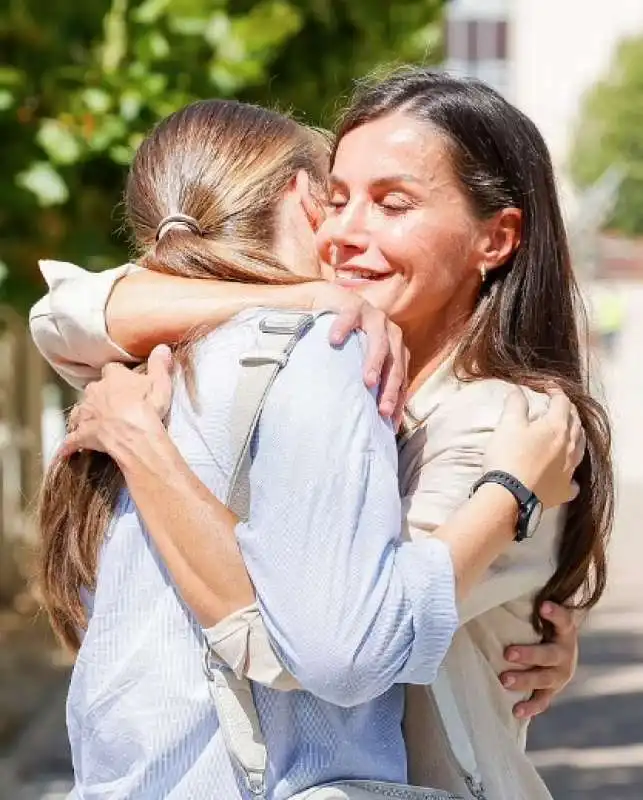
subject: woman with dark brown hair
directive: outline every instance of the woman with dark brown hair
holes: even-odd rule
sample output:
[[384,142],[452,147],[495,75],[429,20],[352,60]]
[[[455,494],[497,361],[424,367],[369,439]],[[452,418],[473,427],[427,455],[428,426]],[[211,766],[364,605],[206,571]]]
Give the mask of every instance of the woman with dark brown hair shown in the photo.
[[[583,586],[589,587],[582,600],[588,606],[600,596],[604,579],[603,545],[611,517],[611,477],[606,427],[600,410],[585,392],[573,309],[574,286],[546,148],[532,124],[485,86],[420,70],[405,73],[364,91],[344,120],[332,160],[331,213],[318,232],[319,248],[338,284],[357,290],[400,324],[410,350],[411,399],[401,442],[401,477],[408,534],[422,548],[447,540],[461,598],[462,624],[446,663],[463,715],[475,734],[482,721],[506,762],[493,765],[487,742],[473,737],[482,774],[490,797],[547,797],[545,788],[521,761],[525,727],[511,718],[511,701],[498,698],[487,674],[496,670],[504,645],[528,635],[532,605],[543,597],[572,601]],[[272,421],[261,429],[255,454],[255,488],[267,506],[254,522],[235,530],[259,600],[260,611],[279,657],[301,685],[333,705],[391,701],[392,683],[429,683],[440,646],[433,640],[422,665],[414,660],[405,622],[408,616],[389,618],[385,649],[371,627],[382,624],[381,603],[390,599],[389,582],[372,581],[395,553],[406,553],[391,537],[390,502],[381,472],[377,489],[388,498],[385,529],[389,532],[381,539],[370,527],[382,521],[382,506],[368,526],[374,536],[361,570],[352,569],[356,540],[325,541],[309,517],[289,519],[293,499],[303,503],[308,491],[326,525],[338,522],[325,503],[363,495],[367,484],[352,480],[350,453],[356,441],[365,448],[363,421],[371,432],[376,422],[345,376],[343,406],[333,405],[315,380],[340,354],[303,348],[309,336],[295,350],[301,381],[308,369],[309,392],[298,400],[321,414],[324,408],[350,435],[329,438],[329,429],[312,413],[292,443],[300,460],[293,475],[287,444],[281,458],[261,448],[262,434],[276,442],[289,433],[275,418],[279,401],[288,424],[297,419],[296,388],[285,380],[293,365],[279,379]],[[76,418],[81,423],[73,444],[107,451],[123,471],[131,494],[185,601],[208,627],[253,599],[252,588],[233,549],[236,520],[186,469],[159,422],[155,408],[136,400],[135,390],[127,396],[124,409],[117,399],[131,378],[111,375],[92,392]],[[483,536],[484,521],[490,519],[471,504],[490,499],[490,476],[471,500],[450,519],[489,466],[484,449],[499,436],[505,454],[513,462],[507,430],[526,441],[539,423],[501,424],[493,434],[512,382],[526,387],[532,409],[544,408],[543,396],[531,390],[557,384],[575,401],[588,438],[588,452],[577,473],[581,493],[566,515],[553,511],[528,542],[519,542],[483,577],[481,573],[507,542],[505,526],[494,543]],[[147,247],[145,265],[162,272],[233,265],[237,217],[219,209],[209,217],[210,201],[202,191],[157,200],[148,189],[152,175],[159,185],[185,186],[171,179],[171,160],[140,162],[144,191],[128,195],[146,208],[156,202],[137,239]],[[51,477],[43,513],[51,545],[49,599],[53,611],[67,615],[70,603],[60,599],[61,585],[76,594],[95,580],[96,535],[77,538],[75,552],[61,532],[95,517],[73,515],[60,496],[59,472],[69,468],[58,462]],[[344,729],[345,740],[354,743],[350,766],[331,755],[331,777],[391,777],[378,737],[368,738],[365,729]],[[276,767],[274,797],[286,797],[305,783],[329,778],[327,742],[312,742],[316,775],[285,775]],[[353,606],[326,598],[326,615],[315,623],[314,580],[337,575],[366,604]],[[307,190],[311,167],[301,166],[280,210],[315,221],[315,204]],[[520,540],[537,529],[536,506],[517,495],[510,527]],[[464,794],[472,785],[460,775],[441,773],[440,742],[429,780]],[[308,307],[319,287],[303,284],[287,291],[295,307]],[[277,764],[300,763],[296,735],[285,753],[276,742]],[[81,455],[82,475],[94,492],[99,464]],[[425,592],[435,591],[437,550],[425,564]],[[342,469],[314,447],[337,442]],[[121,295],[150,276],[132,276],[117,286]],[[389,756],[400,745],[394,727],[386,730]],[[95,605],[88,636],[108,620],[105,607],[97,622]],[[305,252],[306,228],[299,224],[297,258]],[[305,652],[325,647],[324,659],[306,660]],[[257,258],[249,233],[240,239]],[[185,409],[184,390],[173,402]],[[67,581],[60,562],[74,570]],[[561,405],[557,396],[545,420]],[[261,719],[271,737],[270,715]],[[299,568],[279,572],[285,561]],[[282,528],[279,536],[256,535]],[[164,217],[175,217],[164,233]],[[312,451],[313,471],[304,466]],[[505,479],[501,490],[514,497]]]

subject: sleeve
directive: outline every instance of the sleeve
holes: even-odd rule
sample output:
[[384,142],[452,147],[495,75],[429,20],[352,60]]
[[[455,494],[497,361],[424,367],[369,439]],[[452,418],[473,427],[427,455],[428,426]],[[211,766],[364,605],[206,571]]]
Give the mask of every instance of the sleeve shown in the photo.
[[[513,387],[498,381],[483,381],[463,387],[461,394],[445,411],[444,417],[432,424],[433,435],[427,438],[421,463],[411,480],[402,502],[407,536],[414,541],[425,537],[444,524],[456,509],[468,499],[471,487],[483,473],[484,456],[488,441],[499,421],[507,394]],[[491,609],[540,589],[555,570],[558,539],[565,510],[559,508],[546,511],[534,538],[511,545],[508,551],[496,560],[484,577],[459,604],[459,615],[461,626]],[[547,400],[545,396],[526,390],[532,418],[544,410]]]
[[454,574],[448,548],[437,540],[424,537],[414,542],[401,542],[396,446],[392,430],[379,416],[374,395],[364,387],[362,379],[362,351],[355,335],[339,350],[328,346],[330,318],[324,317],[298,344],[272,390],[260,421],[251,470],[251,509],[248,523],[238,525],[237,535],[246,565],[255,586],[259,610],[277,656],[300,685],[325,700],[345,707],[360,704],[382,694],[395,683],[431,683],[450,643],[457,621]]
[[218,659],[229,667],[240,678],[244,677],[275,690],[284,691],[301,690],[301,686],[282,664],[273,648],[256,601],[251,605],[237,611],[222,620],[214,626],[204,629],[203,633],[210,649]]
[[138,268],[130,264],[100,272],[90,272],[70,263],[44,260],[38,263],[49,289],[48,293],[31,308],[30,315],[30,328],[32,337],[39,351],[57,373],[68,383],[76,388],[83,388],[87,383],[100,377],[101,368],[110,362],[117,361],[129,363],[137,360],[122,349],[108,336],[105,320],[105,308],[115,284],[131,271]]

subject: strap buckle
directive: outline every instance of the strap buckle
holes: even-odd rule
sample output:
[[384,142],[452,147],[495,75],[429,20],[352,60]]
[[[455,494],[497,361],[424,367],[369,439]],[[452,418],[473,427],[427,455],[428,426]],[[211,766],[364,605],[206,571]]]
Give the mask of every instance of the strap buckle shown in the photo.
[[241,356],[239,360],[242,366],[260,366],[268,364],[277,364],[281,368],[285,367],[288,361],[289,355],[288,353],[280,351],[257,350],[257,351],[246,353]]
[[202,667],[203,672],[207,680],[211,682],[215,681],[215,672],[217,669],[226,668],[226,665],[219,661],[214,651],[206,641],[203,652]]
[[266,787],[265,782],[264,775],[259,772],[255,773],[249,771],[245,772],[246,786],[252,797],[262,800],[265,796]]
[[300,335],[313,325],[315,317],[311,314],[307,314],[283,312],[278,314],[272,314],[261,319],[259,324],[259,328],[262,333],[288,335]]

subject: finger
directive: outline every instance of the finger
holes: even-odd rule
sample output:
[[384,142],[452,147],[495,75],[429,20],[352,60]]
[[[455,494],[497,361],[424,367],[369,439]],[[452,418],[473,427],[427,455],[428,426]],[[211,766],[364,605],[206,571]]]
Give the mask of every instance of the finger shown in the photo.
[[572,471],[575,471],[584,458],[587,447],[587,442],[584,430],[581,428],[574,436],[572,445],[573,449],[570,459],[570,467]]
[[578,496],[580,492],[580,486],[576,480],[572,480],[569,485],[569,489],[568,496],[565,502],[570,503],[574,501]]
[[556,667],[561,661],[561,649],[560,645],[553,643],[542,643],[533,645],[511,645],[505,652],[505,659],[512,664],[531,667]]
[[381,377],[383,368],[391,349],[389,338],[387,332],[387,317],[381,312],[371,309],[368,314],[363,315],[361,326],[367,337],[367,351],[364,366],[364,379],[367,386],[372,387],[376,386]]
[[378,400],[378,406],[381,417],[390,418],[395,410],[397,393],[395,391],[394,386],[391,386],[390,381],[394,365],[393,357],[389,354],[385,360],[382,370],[380,384],[380,388]]
[[164,378],[170,375],[173,367],[173,355],[169,346],[164,344],[155,346],[149,356],[147,374],[153,379],[156,377]]
[[63,458],[68,458],[78,452],[82,451],[83,447],[83,438],[76,432],[72,432],[67,435],[64,440],[59,449],[59,455]]
[[405,373],[403,382],[398,399],[397,405],[393,415],[393,420],[396,432],[398,432],[403,420],[408,384],[408,371],[410,360],[410,355],[408,350],[406,347],[404,353],[405,369]]
[[572,421],[569,433],[568,458],[569,466],[572,471],[576,469],[584,454],[585,442],[583,427],[577,412],[573,408]]
[[541,617],[551,623],[555,630],[556,639],[571,636],[577,636],[577,628],[573,611],[563,606],[547,600],[541,607],[540,612]]
[[[103,366],[101,373],[102,377],[105,378],[113,374],[117,374],[124,370],[128,372],[130,371],[126,366],[119,362],[111,362]],[[93,382],[88,385],[87,389],[93,386],[94,382]]]
[[537,690],[544,689],[554,689],[559,687],[561,680],[554,668],[532,668],[528,670],[504,672],[500,677],[502,685],[506,688],[512,691],[518,691],[530,694]]
[[517,703],[514,707],[513,712],[516,717],[520,719],[529,719],[542,713],[548,709],[554,696],[554,692],[550,690],[537,690],[529,700]]
[[565,430],[568,430],[571,422],[571,416],[573,405],[566,396],[559,388],[554,389],[549,389],[547,393],[550,399],[549,406],[545,415],[553,422],[565,427]]
[[80,421],[80,414],[81,412],[80,405],[75,405],[71,410],[69,414],[68,419],[67,425],[68,431],[73,431],[77,429]]
[[351,333],[359,327],[359,323],[361,311],[356,305],[355,307],[342,309],[337,315],[331,326],[329,336],[331,344],[337,346],[343,344]]
[[382,416],[392,417],[398,405],[399,397],[402,390],[406,375],[406,363],[405,350],[401,334],[397,326],[390,323],[387,328],[390,350],[383,366],[380,385],[379,409]]
[[149,400],[161,415],[165,416],[170,407],[172,396],[172,385],[171,372],[173,360],[170,348],[165,345],[159,345],[153,349],[148,361],[147,377],[150,381]]
[[515,388],[507,395],[500,421],[500,425],[504,424],[525,425],[528,421],[529,408],[526,396],[519,388]]

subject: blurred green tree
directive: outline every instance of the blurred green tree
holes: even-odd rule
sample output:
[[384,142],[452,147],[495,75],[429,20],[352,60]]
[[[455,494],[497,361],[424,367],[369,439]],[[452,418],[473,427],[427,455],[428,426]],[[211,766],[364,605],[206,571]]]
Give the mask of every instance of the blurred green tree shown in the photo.
[[233,97],[294,110],[309,122],[328,124],[336,108],[336,100],[350,88],[351,80],[384,62],[439,58],[440,15],[444,0],[260,0],[96,0],[74,3],[64,0],[5,0],[0,11],[0,194],[0,298],[23,310],[43,291],[36,260],[43,257],[67,258],[97,268],[126,259],[126,242],[117,217],[126,166],[143,135],[155,121],[191,100],[210,96]]
[[612,167],[624,170],[624,177],[615,207],[608,224],[613,229],[627,235],[643,235],[643,37],[624,40],[618,47],[608,75],[589,90],[582,104],[570,158],[570,169],[572,177],[579,187],[584,188],[594,183]]

